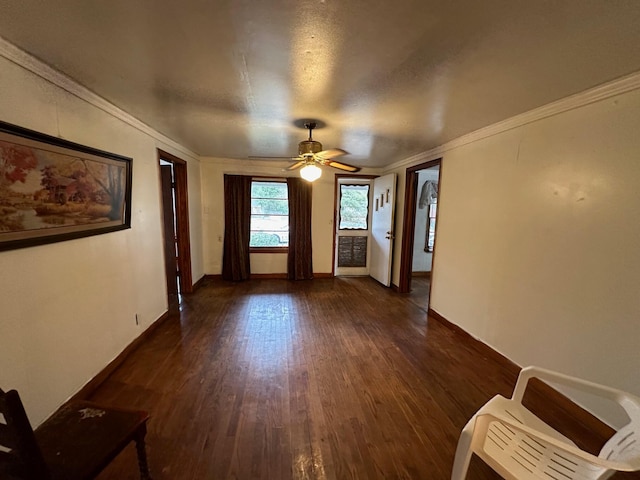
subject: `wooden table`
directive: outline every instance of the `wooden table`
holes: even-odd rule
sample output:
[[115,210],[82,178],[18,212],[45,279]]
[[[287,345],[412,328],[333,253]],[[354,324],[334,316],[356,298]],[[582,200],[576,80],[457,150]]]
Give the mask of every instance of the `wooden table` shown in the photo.
[[140,472],[142,480],[150,480],[145,449],[146,422],[149,415],[145,412],[100,406],[90,402],[80,401],[68,404],[62,407],[35,431],[36,438],[51,474],[52,480],[89,480],[96,476],[133,440],[136,445]]

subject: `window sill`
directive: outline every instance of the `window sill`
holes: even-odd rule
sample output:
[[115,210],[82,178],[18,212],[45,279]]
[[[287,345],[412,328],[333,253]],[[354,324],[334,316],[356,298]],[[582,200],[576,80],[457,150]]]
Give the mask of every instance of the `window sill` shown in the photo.
[[284,254],[288,253],[288,247],[250,247],[249,251],[251,253],[249,254],[258,253],[266,253],[271,254],[275,253],[280,254]]

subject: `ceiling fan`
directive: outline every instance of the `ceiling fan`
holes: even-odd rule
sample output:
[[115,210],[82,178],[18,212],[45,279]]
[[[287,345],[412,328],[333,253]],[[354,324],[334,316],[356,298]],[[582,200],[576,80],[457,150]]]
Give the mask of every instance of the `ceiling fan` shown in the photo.
[[[360,171],[360,168],[333,160],[335,158],[349,153],[339,148],[334,149],[322,150],[322,144],[312,139],[312,132],[317,126],[317,122],[306,122],[303,126],[309,130],[309,138],[299,143],[297,157],[268,157],[271,158],[289,158],[295,162],[286,169],[290,171],[302,167],[300,172],[301,177],[309,181],[313,181],[320,177],[321,171],[318,165],[328,166],[352,173]],[[261,159],[267,157],[257,157]]]

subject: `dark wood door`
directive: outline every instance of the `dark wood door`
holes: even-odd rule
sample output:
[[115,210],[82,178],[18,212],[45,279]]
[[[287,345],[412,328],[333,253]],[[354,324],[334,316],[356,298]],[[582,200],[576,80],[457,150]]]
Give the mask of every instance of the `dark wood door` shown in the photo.
[[172,171],[173,165],[160,165],[161,177],[162,201],[164,232],[164,242],[165,264],[167,283],[167,290],[169,295],[178,295],[178,274],[177,241],[175,223],[174,199],[173,190],[174,186]]

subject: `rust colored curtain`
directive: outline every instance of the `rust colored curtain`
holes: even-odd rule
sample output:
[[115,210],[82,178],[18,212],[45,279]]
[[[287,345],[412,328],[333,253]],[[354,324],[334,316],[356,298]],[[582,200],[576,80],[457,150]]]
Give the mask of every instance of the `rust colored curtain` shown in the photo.
[[250,257],[249,253],[250,233],[251,198],[251,177],[235,175],[224,175],[224,197],[225,225],[222,276],[223,280],[242,281],[250,278]]
[[312,252],[311,229],[312,201],[312,184],[297,177],[291,177],[287,178],[288,190],[289,220],[288,279],[293,280],[313,279]]

